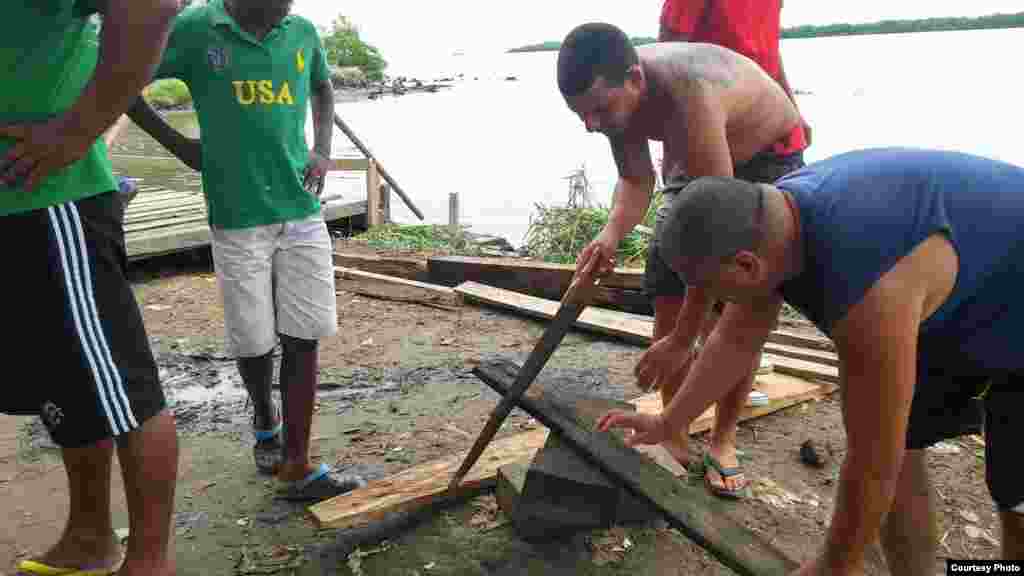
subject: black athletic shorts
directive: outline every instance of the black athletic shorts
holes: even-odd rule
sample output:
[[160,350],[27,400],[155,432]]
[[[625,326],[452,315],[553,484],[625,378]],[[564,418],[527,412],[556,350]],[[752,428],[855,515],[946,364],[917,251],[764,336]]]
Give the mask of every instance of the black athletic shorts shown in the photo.
[[23,314],[9,316],[1,348],[11,369],[5,378],[5,393],[0,396],[0,413],[40,415],[55,443],[63,447],[81,447],[137,429],[166,405],[140,311],[125,273],[126,261],[121,203],[113,192],[44,209],[0,217],[0,243],[5,249],[6,279],[0,283],[0,296],[10,309],[21,309]]
[[[644,281],[645,292],[651,299],[660,296],[684,296],[686,288],[682,281],[661,258],[659,251],[658,233],[675,197],[690,179],[684,177],[669,183],[663,191],[664,202],[656,214],[654,234],[650,241],[648,256],[645,266]],[[803,153],[799,152],[789,155],[782,156],[769,152],[762,152],[746,163],[734,168],[734,176],[740,179],[760,183],[772,183],[786,174],[804,166]]]
[[1009,373],[984,370],[964,358],[953,345],[944,345],[923,340],[919,344],[918,372],[906,439],[906,449],[924,449],[941,441],[963,435],[984,433],[985,445],[986,482],[993,500],[1001,510],[1014,509],[1024,504],[1024,470],[1017,461],[1016,444],[1024,434],[1024,420],[1019,413],[1024,397],[1024,372]]

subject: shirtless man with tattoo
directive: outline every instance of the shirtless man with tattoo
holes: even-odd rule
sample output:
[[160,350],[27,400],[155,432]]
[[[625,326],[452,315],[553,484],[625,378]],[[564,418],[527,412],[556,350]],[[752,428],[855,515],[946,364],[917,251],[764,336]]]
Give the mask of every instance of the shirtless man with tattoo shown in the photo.
[[[655,317],[654,344],[644,357],[650,358],[681,349],[693,351],[699,333],[709,333],[716,318],[711,301],[698,286],[688,289],[660,258],[656,240],[661,221],[680,190],[692,179],[703,176],[728,176],[766,184],[803,165],[802,155],[778,155],[772,148],[800,122],[800,116],[786,92],[758,64],[743,55],[713,44],[669,42],[635,47],[621,30],[607,23],[585,23],[571,31],[561,46],[557,68],[558,86],[569,108],[579,116],[588,131],[607,135],[619,172],[609,221],[597,238],[580,253],[576,274],[605,274],[613,267],[618,246],[625,235],[641,222],[647,211],[656,182],[648,141],[663,142],[664,207],[659,211],[645,274],[646,291],[654,299]],[[710,451],[705,457],[708,487],[721,496],[738,496],[746,484],[738,467],[735,446],[736,422],[752,388],[754,367],[742,381],[726,383],[731,391],[719,402]],[[685,362],[681,371],[655,380],[652,375],[638,370],[638,382],[642,389],[660,388],[665,406],[672,400],[690,364]],[[666,441],[664,445],[683,466],[689,464],[688,439],[685,431]]]

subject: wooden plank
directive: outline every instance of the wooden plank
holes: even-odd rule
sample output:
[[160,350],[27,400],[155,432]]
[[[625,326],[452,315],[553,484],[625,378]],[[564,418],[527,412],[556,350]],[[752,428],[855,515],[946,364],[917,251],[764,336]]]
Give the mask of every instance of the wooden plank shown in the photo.
[[793,358],[786,358],[769,354],[763,354],[763,360],[772,364],[774,371],[799,377],[811,380],[821,380],[834,383],[839,383],[839,369],[835,367]]
[[810,348],[825,351],[835,351],[834,343],[830,339],[823,335],[817,334],[809,334],[805,331],[796,330],[789,328],[779,328],[772,332],[771,342],[791,346]]
[[[465,281],[473,281],[546,299],[560,300],[571,281],[575,269],[571,266],[526,260],[515,260],[507,258],[484,258],[448,256],[428,258],[429,281],[454,287]],[[612,285],[604,285],[605,278],[594,293],[593,302],[597,306],[640,314],[653,314],[653,308],[651,300],[642,289],[642,270],[632,269],[619,269],[608,277]]]
[[194,208],[203,209],[207,208],[205,202],[201,199],[197,200],[189,199],[182,199],[165,202],[151,203],[143,205],[135,206],[133,202],[129,204],[125,211],[126,217],[134,217],[139,215],[148,214],[179,209],[192,209]]
[[768,342],[763,349],[764,352],[772,355],[798,359],[830,366],[839,367],[839,359],[837,355],[832,352]]
[[[310,508],[317,523],[323,528],[348,528],[365,525],[395,513],[407,512],[438,502],[445,496],[450,479],[466,456],[464,452],[456,456],[422,464],[386,478],[371,482],[366,487],[320,503]],[[535,453],[546,441],[548,430],[539,429],[492,441],[460,486],[460,490],[471,490],[476,482],[489,486],[494,482],[497,468]],[[777,374],[757,375],[755,387],[770,397],[769,405],[743,408],[739,420],[746,421],[810,400],[822,398],[836,389],[835,385],[811,383],[791,376]],[[661,446],[644,445],[636,448],[674,476],[683,476],[687,471]],[[642,413],[658,413],[663,409],[659,393],[650,393],[630,401]],[[715,411],[710,408],[690,426],[690,434],[698,434],[711,430]]]
[[461,304],[461,297],[451,288],[400,278],[336,266],[335,271],[336,285],[338,289],[374,297],[406,302],[415,302],[453,307]]
[[170,226],[200,223],[206,223],[209,217],[204,213],[199,214],[189,214],[179,217],[170,217],[158,221],[135,223],[125,223],[124,230],[126,234],[130,233],[169,227]]
[[[465,281],[472,281],[553,300],[560,300],[567,289],[574,272],[574,267],[522,259],[447,256],[428,258],[429,281],[450,286],[456,286]],[[653,314],[652,300],[642,291],[642,269],[637,280],[637,269],[618,269],[609,276],[611,285],[601,285],[596,287],[593,299],[595,305],[640,314]]]
[[[580,414],[573,405],[561,402],[549,391],[538,388],[523,396],[519,406],[559,435],[591,463],[624,485],[632,492],[657,507],[671,524],[718,559],[721,563],[744,576],[788,576],[800,566],[768,541],[731,517],[728,504],[711,494],[702,486],[691,486],[623,444],[620,431],[605,433],[595,431],[595,414]],[[519,369],[514,364],[499,361],[480,365],[472,372],[502,395],[508,391]]]
[[210,231],[208,225],[202,224],[189,227],[185,226],[169,228],[157,233],[149,233],[126,235],[126,248],[129,259],[136,260],[143,257],[161,255],[205,246],[210,244]]
[[[581,315],[575,326],[581,329],[612,336],[641,345],[649,345],[653,334],[653,317],[627,314],[618,311],[592,307],[588,307]],[[559,303],[470,281],[466,281],[454,289],[468,300],[486,304],[518,312],[531,317],[548,320],[552,318]],[[831,347],[831,342],[827,339],[790,330],[779,329],[772,332],[768,337],[769,342],[791,345],[807,345],[821,350]]]
[[[367,486],[311,506],[309,510],[320,528],[347,528],[366,524],[392,513],[413,510],[445,497],[451,475],[457,469],[463,458],[462,454],[427,463],[386,478],[370,482]],[[472,490],[483,484],[493,484],[497,470],[500,466],[529,457],[545,442],[548,432],[545,428],[531,431],[495,440],[486,449],[474,467],[468,472],[458,490]]]
[[425,280],[427,275],[427,264],[425,260],[418,258],[386,257],[348,253],[334,252],[333,261],[335,266],[365,271],[413,280]]
[[[502,287],[504,283],[545,287],[558,286],[558,294],[563,293],[568,287],[574,274],[575,266],[527,260],[511,260],[506,258],[469,257],[461,256],[445,256],[428,258],[428,267],[432,281],[446,285],[455,286],[469,280]],[[643,290],[643,270],[632,268],[616,268],[613,272],[601,279],[601,284],[606,287],[622,289]]]
[[[835,384],[810,382],[801,378],[784,374],[771,373],[756,376],[754,388],[766,394],[769,399],[768,404],[761,406],[744,406],[739,417],[740,422],[755,419],[801,403],[824,398],[838,389]],[[662,408],[662,401],[659,393],[652,393],[640,397],[632,402],[641,413],[659,413]],[[689,429],[691,435],[707,432],[713,428],[715,411],[713,405],[692,422]]]

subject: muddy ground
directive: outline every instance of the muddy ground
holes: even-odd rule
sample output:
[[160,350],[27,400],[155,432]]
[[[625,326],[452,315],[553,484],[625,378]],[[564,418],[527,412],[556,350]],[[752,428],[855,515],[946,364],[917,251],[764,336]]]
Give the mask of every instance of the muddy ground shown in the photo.
[[[318,555],[318,546],[334,540],[333,531],[317,532],[304,506],[275,501],[273,480],[257,474],[251,460],[251,415],[234,363],[224,354],[219,296],[209,260],[204,256],[155,260],[132,270],[135,287],[178,426],[181,451],[176,520],[179,575],[270,574],[269,566],[283,567],[277,574],[433,575],[438,574],[727,574],[732,573],[663,522],[598,531],[540,545],[521,541],[489,495],[441,513],[384,545],[338,561]],[[340,334],[322,343],[319,403],[314,422],[313,451],[321,461],[372,479],[469,448],[499,397],[469,372],[478,360],[493,357],[525,358],[545,324],[499,311],[467,305],[456,312],[338,292]],[[793,408],[741,425],[739,437],[748,476],[754,480],[753,497],[731,505],[734,517],[768,538],[795,559],[806,559],[824,539],[844,444],[838,401],[835,397]],[[9,570],[17,560],[42,552],[58,536],[66,516],[66,481],[58,453],[37,420],[0,416],[0,511],[6,520],[0,528],[0,570]],[[993,558],[997,555],[998,523],[984,484],[983,448],[970,436],[940,446],[930,460],[939,501],[941,545],[935,573],[945,573],[944,558]],[[540,375],[608,398],[629,399],[641,393],[632,385],[631,370],[643,349],[614,340],[576,332],[568,335]],[[798,448],[809,437],[834,452],[823,470],[800,463]],[[114,474],[115,526],[128,526],[121,480]],[[502,427],[502,437],[538,425],[517,410]],[[888,574],[877,553],[872,557],[869,574]],[[700,435],[690,449],[695,456],[702,452],[706,440]]]

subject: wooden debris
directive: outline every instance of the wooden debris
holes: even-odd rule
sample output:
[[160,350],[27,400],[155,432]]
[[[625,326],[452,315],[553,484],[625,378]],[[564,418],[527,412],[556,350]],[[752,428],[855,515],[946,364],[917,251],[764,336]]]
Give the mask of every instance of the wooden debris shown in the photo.
[[[371,524],[382,520],[397,512],[414,511],[443,500],[450,480],[466,455],[462,452],[457,455],[419,465],[385,478],[373,481],[365,487],[317,504],[309,509],[317,524],[323,528],[349,528]],[[530,458],[546,441],[549,432],[545,427],[494,440],[467,475],[461,487],[471,495],[493,487],[497,479],[497,470],[502,466]],[[820,399],[835,391],[835,384],[813,383],[794,377],[775,373],[756,377],[756,388],[770,397],[769,405],[743,408],[739,421],[756,418],[806,401]],[[661,446],[644,445],[636,448],[674,476],[685,476],[686,470]],[[662,411],[660,393],[650,393],[630,401],[639,412],[656,413]],[[691,424],[690,433],[697,434],[711,430],[714,420],[714,407],[707,410]]]
[[[319,503],[309,508],[319,528],[346,528],[366,524],[384,517],[390,513],[416,509],[444,498],[451,476],[462,461],[461,454],[415,467],[395,475],[370,483],[365,487]],[[530,457],[546,438],[548,430],[539,429],[496,440],[490,444],[460,485],[459,491],[476,494],[485,489],[492,488],[498,467]]]
[[[562,403],[547,390],[539,389],[522,397],[520,407],[546,425],[594,465],[660,510],[672,525],[707,550],[726,566],[744,576],[789,576],[799,565],[757,534],[736,521],[728,514],[728,504],[709,494],[703,486],[692,486],[680,481],[669,473],[622,443],[621,432],[601,433],[594,430],[596,414],[580,414],[575,407]],[[502,395],[514,381],[518,368],[507,362],[492,362],[479,365],[473,372]]]

